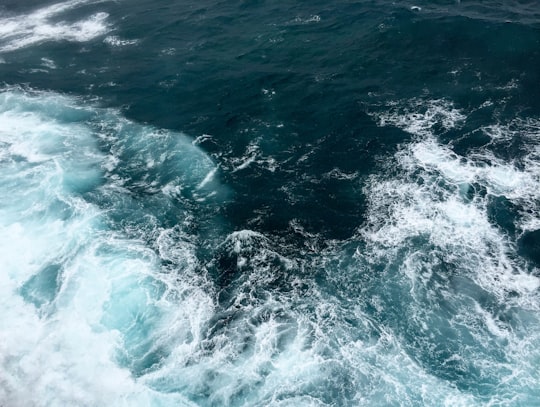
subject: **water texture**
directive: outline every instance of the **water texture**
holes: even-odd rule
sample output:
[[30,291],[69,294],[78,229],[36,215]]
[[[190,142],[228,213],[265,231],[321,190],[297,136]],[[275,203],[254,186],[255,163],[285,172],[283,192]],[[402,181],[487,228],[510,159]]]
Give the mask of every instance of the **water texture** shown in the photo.
[[3,0],[0,13],[0,406],[540,406],[540,7],[535,1],[291,1]]

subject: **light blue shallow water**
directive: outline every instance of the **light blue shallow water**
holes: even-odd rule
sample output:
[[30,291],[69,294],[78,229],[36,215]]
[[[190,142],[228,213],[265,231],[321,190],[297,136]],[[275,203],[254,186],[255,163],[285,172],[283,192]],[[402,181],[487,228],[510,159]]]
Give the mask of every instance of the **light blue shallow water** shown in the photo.
[[538,83],[540,16],[535,3],[429,1],[421,3],[361,2],[172,2],[74,1],[60,2],[4,2],[0,7],[0,180],[0,406],[540,406],[540,218],[540,112]]

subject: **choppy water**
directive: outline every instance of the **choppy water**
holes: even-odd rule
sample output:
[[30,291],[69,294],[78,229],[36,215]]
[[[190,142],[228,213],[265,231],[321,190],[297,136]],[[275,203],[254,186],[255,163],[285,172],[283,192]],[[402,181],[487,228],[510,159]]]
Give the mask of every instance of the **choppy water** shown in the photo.
[[540,6],[534,1],[279,1],[219,1],[75,0],[63,2],[3,0],[0,5],[0,383],[0,406],[540,406]]

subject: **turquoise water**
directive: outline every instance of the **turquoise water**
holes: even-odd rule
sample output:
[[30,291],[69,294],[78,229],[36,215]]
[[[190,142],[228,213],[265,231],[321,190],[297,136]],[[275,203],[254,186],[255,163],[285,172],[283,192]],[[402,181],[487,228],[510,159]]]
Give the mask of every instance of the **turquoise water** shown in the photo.
[[0,11],[0,406],[540,406],[540,73],[540,7],[533,1],[373,1],[307,2],[227,1],[2,1]]

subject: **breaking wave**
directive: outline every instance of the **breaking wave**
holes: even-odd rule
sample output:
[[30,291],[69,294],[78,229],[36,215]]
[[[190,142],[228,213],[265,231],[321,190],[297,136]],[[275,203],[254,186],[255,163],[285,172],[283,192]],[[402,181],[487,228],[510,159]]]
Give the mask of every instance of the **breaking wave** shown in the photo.
[[73,0],[68,2],[58,3],[38,9],[30,13],[12,16],[8,15],[0,16],[0,52],[7,52],[16,50],[49,41],[59,41],[84,42],[89,41],[108,32],[110,28],[107,22],[108,14],[104,12],[95,13],[86,18],[71,22],[59,19],[66,13],[76,8],[84,5],[96,3],[96,1],[80,0]]
[[[469,116],[446,101],[409,101],[381,107],[373,116],[380,126],[395,126],[412,136],[363,183],[368,203],[366,220],[349,240],[326,242],[321,250],[301,250],[296,242],[250,230],[231,231],[219,214],[229,195],[220,180],[220,167],[183,134],[134,123],[114,110],[98,108],[93,102],[52,93],[9,88],[0,92],[0,250],[3,272],[0,278],[0,326],[0,400],[7,405],[172,405],[288,406],[359,405],[531,405],[540,397],[537,374],[540,344],[538,251],[539,122],[516,119],[479,128],[486,142],[476,148],[462,152],[444,137],[464,129]],[[521,137],[520,153],[510,162],[503,152],[516,133]],[[290,226],[307,247],[317,237],[293,222]]]

